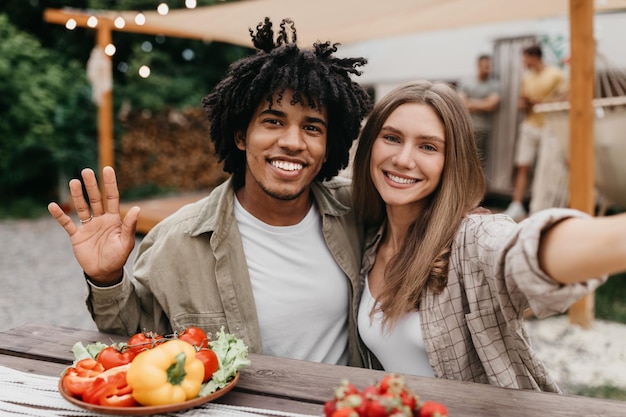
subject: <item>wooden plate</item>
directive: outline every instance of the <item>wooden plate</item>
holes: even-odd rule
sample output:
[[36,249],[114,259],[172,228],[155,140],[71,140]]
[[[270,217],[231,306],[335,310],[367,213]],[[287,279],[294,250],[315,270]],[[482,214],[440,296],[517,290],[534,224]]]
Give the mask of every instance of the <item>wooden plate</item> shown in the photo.
[[112,407],[96,405],[84,402],[74,397],[68,392],[66,392],[60,378],[59,382],[59,390],[63,398],[75,405],[88,410],[105,414],[141,416],[173,412],[195,407],[214,400],[221,397],[230,391],[237,384],[240,374],[238,371],[235,376],[225,387],[205,396],[195,398],[181,403],[159,406],[145,406],[123,407]]

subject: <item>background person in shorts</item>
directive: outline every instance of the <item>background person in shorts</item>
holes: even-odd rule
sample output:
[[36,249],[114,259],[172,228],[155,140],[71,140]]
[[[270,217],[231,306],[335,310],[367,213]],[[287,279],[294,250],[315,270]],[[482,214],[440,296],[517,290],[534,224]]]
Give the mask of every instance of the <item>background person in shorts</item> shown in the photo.
[[526,111],[526,115],[519,127],[519,132],[516,146],[515,165],[516,170],[512,200],[505,213],[517,221],[521,220],[528,215],[523,203],[527,189],[532,167],[536,159],[540,141],[545,132],[545,115],[533,111],[534,105],[555,99],[563,94],[565,89],[565,76],[562,70],[555,66],[544,64],[541,46],[534,45],[523,49],[523,63],[528,70],[524,76],[522,81],[518,106],[520,110]]

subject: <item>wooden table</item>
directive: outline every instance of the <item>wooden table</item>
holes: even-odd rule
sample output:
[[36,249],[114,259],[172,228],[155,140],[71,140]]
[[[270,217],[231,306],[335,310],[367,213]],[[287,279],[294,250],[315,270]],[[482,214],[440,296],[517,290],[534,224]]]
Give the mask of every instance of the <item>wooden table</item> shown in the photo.
[[[217,401],[228,404],[322,416],[323,403],[332,397],[333,389],[346,377],[360,389],[381,379],[385,373],[380,371],[322,364],[254,354],[250,354],[251,365],[243,369],[238,386]],[[407,384],[424,400],[431,400],[445,403],[452,417],[479,416],[626,416],[626,402],[500,388],[481,384],[411,376],[407,376]],[[123,341],[127,338],[85,330],[43,325],[24,325],[0,333],[0,365],[26,372],[57,377],[73,360],[71,348],[76,341],[84,343]]]
[[157,224],[166,217],[172,214],[183,206],[187,204],[193,203],[209,195],[212,189],[202,190],[202,191],[183,193],[172,196],[165,196],[133,201],[124,201],[120,202],[120,214],[123,218],[133,206],[139,206],[141,209],[138,219],[136,231],[139,234],[145,235]]

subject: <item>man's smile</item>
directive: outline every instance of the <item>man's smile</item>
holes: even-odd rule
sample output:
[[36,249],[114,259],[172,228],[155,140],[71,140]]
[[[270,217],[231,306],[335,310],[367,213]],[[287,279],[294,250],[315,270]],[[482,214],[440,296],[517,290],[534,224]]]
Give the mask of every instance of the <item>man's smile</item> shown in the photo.
[[279,169],[289,171],[293,171],[302,170],[304,167],[304,165],[300,163],[287,161],[283,160],[274,160],[270,161],[271,165]]

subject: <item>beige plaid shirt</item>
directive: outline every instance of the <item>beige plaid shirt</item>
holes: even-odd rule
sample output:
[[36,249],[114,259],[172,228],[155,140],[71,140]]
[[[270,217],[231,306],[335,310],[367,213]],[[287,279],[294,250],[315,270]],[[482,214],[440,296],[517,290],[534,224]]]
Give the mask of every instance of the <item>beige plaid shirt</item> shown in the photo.
[[[517,224],[505,215],[470,215],[462,221],[451,251],[447,286],[440,295],[426,290],[422,297],[420,311],[422,335],[430,363],[436,376],[441,378],[486,383],[502,387],[560,392],[544,365],[534,352],[523,323],[523,312],[529,307],[540,318],[566,311],[571,304],[603,283],[607,277],[591,280],[584,284],[564,285],[558,283],[545,274],[539,266],[537,254],[540,236],[543,230],[566,218],[587,216],[583,213],[567,209],[551,209],[540,212]],[[363,278],[371,269],[383,228],[367,240],[361,274]],[[380,366],[374,357],[372,366]]]

